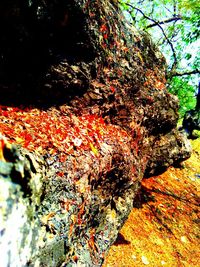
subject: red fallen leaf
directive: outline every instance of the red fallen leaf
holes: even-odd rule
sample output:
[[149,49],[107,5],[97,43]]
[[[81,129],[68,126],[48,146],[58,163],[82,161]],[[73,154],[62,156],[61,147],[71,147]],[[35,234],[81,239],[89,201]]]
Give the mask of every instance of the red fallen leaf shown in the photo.
[[65,162],[67,160],[67,156],[66,155],[62,155],[59,157],[60,161],[61,162]]
[[110,86],[111,91],[114,93],[115,92],[115,88],[112,86]]
[[25,138],[27,141],[31,141],[32,139],[32,135],[28,133],[25,134]]
[[10,114],[6,111],[2,110],[1,113],[2,116],[8,117],[9,115]]
[[64,173],[62,172],[58,172],[57,175],[61,177],[65,176],[64,175]]
[[122,50],[125,52],[128,52],[129,50],[129,48],[128,48],[124,46],[123,48],[122,46]]
[[100,123],[104,125],[105,125],[105,122],[103,118],[101,117],[100,116],[99,121]]
[[100,32],[106,32],[108,29],[106,25],[104,23],[100,28]]
[[107,33],[103,35],[104,40],[105,39],[108,39],[108,34]]
[[79,258],[77,255],[75,255],[73,256],[73,260],[76,264]]

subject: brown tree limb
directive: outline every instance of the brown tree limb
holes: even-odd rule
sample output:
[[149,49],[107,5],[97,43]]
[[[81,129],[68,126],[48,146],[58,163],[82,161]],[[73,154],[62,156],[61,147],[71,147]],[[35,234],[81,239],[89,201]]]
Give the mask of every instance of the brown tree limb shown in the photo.
[[165,20],[150,24],[146,27],[147,29],[150,28],[157,26],[158,26],[158,23],[160,25],[168,23],[175,21],[175,22],[179,20],[182,20],[182,18],[179,14],[178,16],[170,18]]
[[188,75],[196,74],[200,74],[200,70],[196,69],[195,70],[183,72],[181,73],[175,71],[174,73],[172,70],[168,76],[168,78],[177,77],[177,76],[180,77]]

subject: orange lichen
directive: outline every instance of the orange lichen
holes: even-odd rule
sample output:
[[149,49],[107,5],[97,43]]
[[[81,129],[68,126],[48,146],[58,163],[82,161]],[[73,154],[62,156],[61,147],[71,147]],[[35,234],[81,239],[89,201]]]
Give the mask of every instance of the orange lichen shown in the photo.
[[[97,158],[99,154],[99,149],[103,141],[111,136],[116,140],[124,146],[124,142],[129,142],[130,137],[127,132],[113,125],[107,125],[102,118],[95,115],[87,114],[81,116],[69,115],[67,117],[63,110],[59,111],[57,109],[53,109],[45,111],[34,108],[20,108],[0,106],[0,126],[1,134],[7,138],[9,142],[19,144],[31,151],[37,151],[42,154],[48,153],[52,155],[58,155],[61,162],[66,161],[66,156],[75,150],[84,151],[90,151]],[[62,176],[61,172],[59,175]]]

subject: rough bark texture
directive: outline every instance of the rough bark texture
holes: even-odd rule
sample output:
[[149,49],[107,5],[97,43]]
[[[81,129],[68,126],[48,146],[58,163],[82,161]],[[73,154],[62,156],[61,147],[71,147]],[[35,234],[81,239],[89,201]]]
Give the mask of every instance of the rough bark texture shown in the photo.
[[1,184],[1,231],[0,242],[4,266],[76,266],[77,262],[85,266],[99,266],[103,263],[104,254],[117,236],[118,232],[132,209],[134,198],[142,178],[161,171],[171,165],[189,157],[190,149],[183,135],[176,130],[178,104],[177,99],[165,90],[165,60],[147,34],[137,31],[126,22],[115,2],[103,0],[95,1],[82,0],[22,1],[1,1],[0,6],[1,47],[0,76],[1,108],[0,120],[1,132],[10,142],[21,143],[21,148],[10,146],[2,139],[1,150],[0,180]]

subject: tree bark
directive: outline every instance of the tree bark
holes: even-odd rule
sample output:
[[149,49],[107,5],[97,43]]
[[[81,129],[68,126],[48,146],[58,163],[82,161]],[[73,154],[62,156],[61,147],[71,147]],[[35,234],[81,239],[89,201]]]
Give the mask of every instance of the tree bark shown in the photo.
[[[152,175],[190,156],[190,149],[183,135],[177,132],[178,107],[177,98],[167,92],[165,84],[166,61],[146,33],[140,32],[128,24],[115,2],[105,0],[91,1],[86,0],[22,1],[13,0],[0,2],[0,21],[1,33],[0,91],[1,95],[0,124],[2,135],[8,139],[1,138],[1,150],[0,180],[2,185],[1,196],[1,230],[0,245],[4,255],[3,262],[4,266],[74,266],[79,263],[85,266],[100,266],[107,251],[116,238],[119,230],[128,216],[133,206],[133,200],[143,177]],[[7,142],[19,144],[10,146]]]

